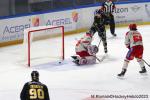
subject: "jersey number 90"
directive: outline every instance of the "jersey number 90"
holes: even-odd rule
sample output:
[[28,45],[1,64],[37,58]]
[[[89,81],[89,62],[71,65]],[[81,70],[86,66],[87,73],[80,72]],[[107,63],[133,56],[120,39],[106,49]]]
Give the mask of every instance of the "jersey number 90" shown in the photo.
[[31,89],[29,90],[30,98],[31,99],[44,99],[44,93],[43,89]]

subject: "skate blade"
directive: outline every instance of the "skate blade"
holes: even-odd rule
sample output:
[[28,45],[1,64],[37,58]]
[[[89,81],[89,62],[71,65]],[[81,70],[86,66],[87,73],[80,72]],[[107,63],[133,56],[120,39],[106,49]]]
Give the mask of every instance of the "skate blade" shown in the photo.
[[117,78],[122,80],[126,78],[122,75],[123,76],[118,76],[117,74]]
[[81,65],[75,62],[77,61],[71,61],[74,63],[78,66],[79,66]]
[[148,75],[147,72],[145,73],[139,73],[143,76],[147,76]]

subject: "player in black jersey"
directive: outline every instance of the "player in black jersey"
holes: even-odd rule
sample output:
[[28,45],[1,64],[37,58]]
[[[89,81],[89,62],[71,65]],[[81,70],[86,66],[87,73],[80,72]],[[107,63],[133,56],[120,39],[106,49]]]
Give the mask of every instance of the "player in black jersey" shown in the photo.
[[89,33],[92,33],[94,36],[95,32],[98,32],[98,34],[103,43],[104,48],[104,52],[107,53],[107,42],[106,37],[105,22],[105,18],[102,10],[100,9],[96,9],[94,13],[94,21],[90,29]]
[[21,100],[50,100],[47,86],[44,84],[40,82],[39,81],[39,75],[38,71],[32,71],[31,75],[32,81],[25,83],[25,84],[21,92],[20,97]]
[[107,0],[103,3],[102,4],[101,10],[104,12],[107,25],[109,24],[110,28],[110,31],[113,36],[116,36],[115,31],[115,24],[114,17],[113,13],[116,7],[115,6],[114,2],[111,1],[113,0]]

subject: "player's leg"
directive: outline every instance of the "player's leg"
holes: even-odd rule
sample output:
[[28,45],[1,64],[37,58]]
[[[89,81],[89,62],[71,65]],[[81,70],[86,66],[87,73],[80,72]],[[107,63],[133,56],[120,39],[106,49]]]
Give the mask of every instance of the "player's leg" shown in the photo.
[[98,48],[94,45],[90,45],[92,46],[89,46],[87,51],[77,52],[76,53],[78,56],[72,58],[75,58],[73,62],[77,64],[78,65],[92,64],[96,63],[96,57],[92,55],[94,55],[98,52]]
[[126,72],[129,62],[129,60],[125,59],[123,65],[122,70],[120,74],[117,75],[119,76],[124,76]]
[[80,57],[79,59],[79,63],[77,64],[82,65],[91,64],[95,64],[96,62],[96,58],[93,56],[87,56],[85,57]]
[[107,47],[107,43],[106,39],[103,39],[104,52],[107,53],[108,52]]
[[141,71],[138,72],[140,73],[146,73],[147,71],[145,67],[144,63],[142,59],[136,58],[138,63],[139,63],[140,67],[141,67]]
[[76,55],[74,56],[70,56],[73,58],[73,62],[78,65],[85,64],[87,63],[87,60],[85,58],[86,56],[90,56],[90,54],[86,51],[82,51],[80,52],[76,52]]
[[147,71],[145,67],[144,62],[142,59],[143,53],[143,46],[139,45],[140,46],[136,46],[135,49],[135,57],[137,60],[137,61],[139,64],[141,68],[141,72],[140,70],[139,73],[146,73]]
[[107,44],[106,33],[105,26],[104,28],[100,28],[100,32],[98,32],[98,34],[103,43],[104,51],[106,54],[108,52],[107,48]]
[[85,57],[87,61],[87,64],[95,64],[96,62],[96,58],[93,56],[89,56]]
[[126,57],[123,64],[122,70],[120,74],[117,75],[120,76],[124,76],[127,70],[128,65],[130,60],[133,60],[135,55],[134,49],[132,48],[130,48],[126,55]]
[[112,15],[110,19],[110,24],[109,22],[110,27],[110,31],[113,36],[116,36],[115,31],[115,25],[114,16]]
[[92,24],[92,26],[89,31],[89,33],[90,33],[94,35],[96,32],[96,30],[94,26]]

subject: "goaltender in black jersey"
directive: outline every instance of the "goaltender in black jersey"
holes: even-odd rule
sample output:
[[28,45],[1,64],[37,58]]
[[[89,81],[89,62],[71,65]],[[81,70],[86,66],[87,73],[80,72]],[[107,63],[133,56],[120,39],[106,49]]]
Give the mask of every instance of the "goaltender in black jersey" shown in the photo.
[[21,92],[20,97],[21,100],[50,100],[47,86],[44,84],[40,82],[39,81],[39,75],[38,71],[32,71],[31,75],[32,81],[25,83],[25,84]]

